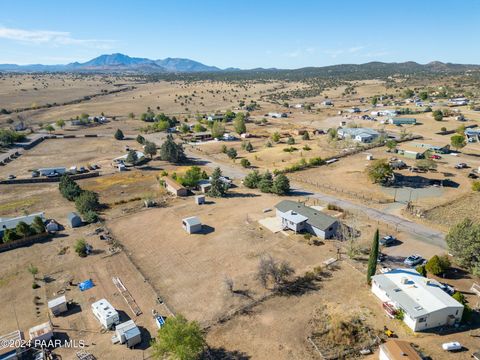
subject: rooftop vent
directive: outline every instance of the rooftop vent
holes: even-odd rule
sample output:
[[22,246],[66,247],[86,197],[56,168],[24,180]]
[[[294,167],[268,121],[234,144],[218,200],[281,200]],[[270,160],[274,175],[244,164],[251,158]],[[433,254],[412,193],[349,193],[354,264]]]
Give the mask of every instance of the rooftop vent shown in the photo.
[[408,282],[408,278],[404,277],[402,277],[400,281],[402,285],[403,284],[407,284]]

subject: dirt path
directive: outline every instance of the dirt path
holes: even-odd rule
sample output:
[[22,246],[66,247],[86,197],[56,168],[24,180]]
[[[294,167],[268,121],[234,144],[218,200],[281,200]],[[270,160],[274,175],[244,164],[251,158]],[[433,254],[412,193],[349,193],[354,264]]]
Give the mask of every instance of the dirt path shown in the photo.
[[[445,249],[446,247],[445,238],[445,234],[436,230],[395,215],[360,204],[354,203],[350,201],[333,196],[318,192],[313,192],[305,190],[298,184],[292,183],[292,194],[304,195],[318,199],[325,202],[334,204],[344,209],[358,211],[362,212],[370,218],[374,220],[383,222],[393,226],[399,231],[406,232],[422,241],[438,246]],[[218,167],[222,170],[223,174],[232,178],[242,179],[248,171],[232,165],[221,163],[205,155],[200,156],[197,154],[193,154],[187,150],[187,155],[193,160],[197,162],[201,162],[208,166],[213,168]]]

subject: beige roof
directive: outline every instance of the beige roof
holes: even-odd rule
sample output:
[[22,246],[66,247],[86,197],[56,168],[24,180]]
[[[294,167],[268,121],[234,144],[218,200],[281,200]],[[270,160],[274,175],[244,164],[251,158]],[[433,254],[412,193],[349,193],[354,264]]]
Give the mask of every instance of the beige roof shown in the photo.
[[390,360],[423,360],[409,342],[405,341],[397,340],[390,340],[385,343],[381,345],[381,349],[385,352]]

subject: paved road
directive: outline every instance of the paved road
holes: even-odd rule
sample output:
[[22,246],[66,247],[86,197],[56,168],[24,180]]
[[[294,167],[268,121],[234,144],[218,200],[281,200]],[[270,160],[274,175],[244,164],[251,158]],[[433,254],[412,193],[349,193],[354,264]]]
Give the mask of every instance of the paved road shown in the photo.
[[[436,246],[446,249],[445,235],[441,232],[431,228],[383,211],[372,208],[330,195],[318,192],[313,192],[303,189],[300,184],[291,183],[293,194],[303,195],[320,200],[325,202],[334,204],[344,209],[358,211],[362,212],[373,220],[383,222],[395,227],[399,231],[407,233],[423,241]],[[223,174],[232,178],[241,179],[246,175],[247,171],[237,166],[222,164],[207,156],[200,157],[198,154],[193,155],[187,151],[189,157],[193,160],[206,165],[212,168],[220,167]]]

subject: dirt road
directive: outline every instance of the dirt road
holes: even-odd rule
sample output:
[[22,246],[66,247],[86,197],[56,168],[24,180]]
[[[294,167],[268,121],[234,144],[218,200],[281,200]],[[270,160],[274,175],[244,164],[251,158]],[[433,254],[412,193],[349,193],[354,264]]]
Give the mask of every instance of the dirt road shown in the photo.
[[[374,220],[383,222],[393,226],[399,231],[406,232],[422,241],[446,249],[445,234],[436,230],[389,213],[384,212],[361,204],[354,203],[350,201],[333,196],[318,192],[307,191],[297,184],[292,183],[292,193],[295,194],[308,196],[325,202],[334,204],[344,209],[349,210],[360,211],[364,213],[369,217]],[[201,163],[212,168],[220,167],[223,174],[232,178],[241,179],[246,175],[247,170],[241,168],[234,165],[223,164],[204,155],[201,157],[186,150],[188,157],[196,162]]]

